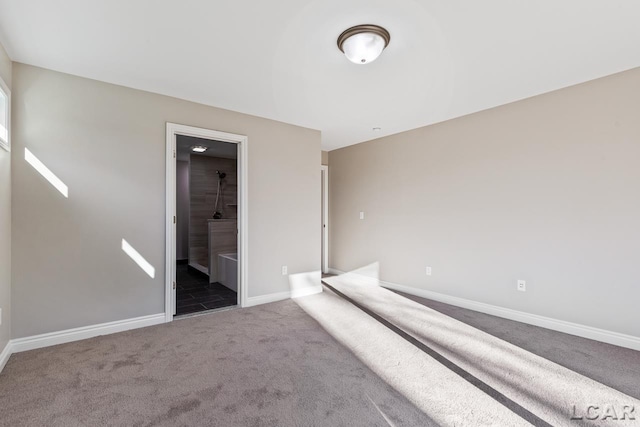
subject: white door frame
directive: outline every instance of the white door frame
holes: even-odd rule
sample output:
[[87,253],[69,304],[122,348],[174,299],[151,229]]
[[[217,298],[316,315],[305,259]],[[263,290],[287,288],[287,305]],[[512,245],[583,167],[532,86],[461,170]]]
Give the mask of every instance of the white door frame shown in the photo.
[[181,135],[232,143],[238,144],[238,281],[239,305],[244,308],[247,304],[248,268],[248,137],[240,135],[166,122],[166,231],[165,246],[166,250],[165,263],[165,322],[171,322],[175,313],[176,302],[175,295],[176,265],[176,225],[175,221],[176,211],[176,136]]
[[329,271],[328,263],[329,259],[329,223],[328,194],[329,190],[328,183],[328,174],[329,168],[325,165],[321,165],[321,173],[323,182],[322,185],[322,195],[323,207],[322,218],[323,222],[322,237],[323,242],[322,249],[323,247],[322,260],[322,273],[328,273]]

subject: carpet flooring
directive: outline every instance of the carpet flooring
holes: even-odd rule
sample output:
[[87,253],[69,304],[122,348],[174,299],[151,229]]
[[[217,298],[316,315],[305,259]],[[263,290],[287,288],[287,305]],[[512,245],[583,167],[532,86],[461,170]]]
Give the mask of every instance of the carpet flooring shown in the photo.
[[232,310],[177,320],[171,323],[20,353],[12,355],[0,377],[0,426],[7,426],[312,426],[389,426],[387,419],[396,425],[427,426],[435,425],[432,420],[376,375],[327,333],[292,300],[239,310]]
[[498,338],[599,382],[640,400],[640,351],[633,350],[551,330],[474,311],[406,294],[398,293],[405,297]]
[[[323,279],[337,292],[350,300],[354,306],[385,323],[416,346],[466,381],[524,420],[535,425],[640,425],[637,411],[640,407],[640,400],[634,397],[511,343],[381,287],[377,280],[354,274]],[[637,370],[633,365],[622,370],[610,369],[608,376],[625,375]],[[447,389],[460,389],[460,384],[451,381]],[[569,350],[566,344],[561,344],[565,352]],[[475,410],[483,410],[484,404]]]
[[[582,412],[585,404],[616,407],[618,416],[622,405],[634,405],[638,419],[640,383],[640,352],[624,349],[385,290],[367,287],[343,277],[324,279],[332,286],[320,294],[260,306],[182,319],[165,324],[12,355],[0,377],[0,426],[175,426],[302,426],[569,425],[639,425],[638,420],[601,420],[587,420]],[[583,418],[570,420],[571,404]]]

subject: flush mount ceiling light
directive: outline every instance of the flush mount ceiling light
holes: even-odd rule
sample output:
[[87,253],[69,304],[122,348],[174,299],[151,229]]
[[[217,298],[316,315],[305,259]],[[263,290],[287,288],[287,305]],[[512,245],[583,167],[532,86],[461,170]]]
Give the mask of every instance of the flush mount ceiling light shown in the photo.
[[368,25],[360,25],[352,27],[344,31],[338,38],[337,43],[339,48],[351,62],[358,64],[366,64],[377,59],[390,42],[390,35],[388,31],[381,26],[366,24]]
[[190,148],[193,152],[200,153],[205,152],[207,149],[207,147],[201,146],[194,146]]

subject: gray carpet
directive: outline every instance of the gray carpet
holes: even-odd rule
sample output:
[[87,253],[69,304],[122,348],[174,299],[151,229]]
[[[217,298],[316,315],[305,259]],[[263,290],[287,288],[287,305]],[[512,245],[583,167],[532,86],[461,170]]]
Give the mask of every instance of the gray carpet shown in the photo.
[[435,422],[443,426],[524,426],[529,424],[490,396],[478,389],[430,356],[342,298],[329,291],[296,300],[301,307],[381,378],[408,399]]
[[[405,335],[406,339],[415,341],[414,345],[433,357],[522,418],[536,425],[640,425],[638,414],[640,400],[504,340],[381,287],[378,280],[356,274],[348,274],[323,280],[358,306],[360,310],[378,318],[380,322],[389,324],[388,328]],[[573,415],[582,416],[582,420],[572,420]],[[451,387],[455,388],[460,386],[451,382]],[[635,367],[624,371],[634,371]]]
[[293,300],[261,306],[222,312],[174,321],[170,323],[12,355],[0,377],[0,425],[5,426],[213,426],[385,426],[391,425],[424,426],[436,425],[428,417],[377,376],[300,309]]
[[0,376],[0,426],[192,425],[231,426],[419,426],[442,425],[530,425],[522,416],[419,347],[427,344],[513,402],[554,425],[638,425],[628,422],[570,421],[566,415],[566,403],[616,404],[636,402],[640,385],[640,353],[413,297],[417,303],[382,289],[382,295],[335,280],[331,284],[417,336],[420,342],[412,343],[357,307],[331,292],[240,310],[234,310],[180,320],[166,324],[13,355]]
[[547,359],[635,398],[640,400],[640,351],[633,350],[514,321],[406,294],[398,293],[405,297],[490,334],[539,356]]

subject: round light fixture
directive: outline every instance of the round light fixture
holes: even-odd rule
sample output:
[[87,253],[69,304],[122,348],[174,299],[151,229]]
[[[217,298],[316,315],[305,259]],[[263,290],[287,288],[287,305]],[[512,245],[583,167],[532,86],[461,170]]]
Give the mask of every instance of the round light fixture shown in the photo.
[[194,152],[198,153],[202,153],[206,151],[207,151],[207,147],[203,146],[192,146],[191,149]]
[[368,25],[360,25],[352,27],[344,31],[338,38],[337,43],[339,48],[351,62],[358,64],[367,64],[377,59],[390,42],[390,35],[388,31],[381,26],[366,24]]

